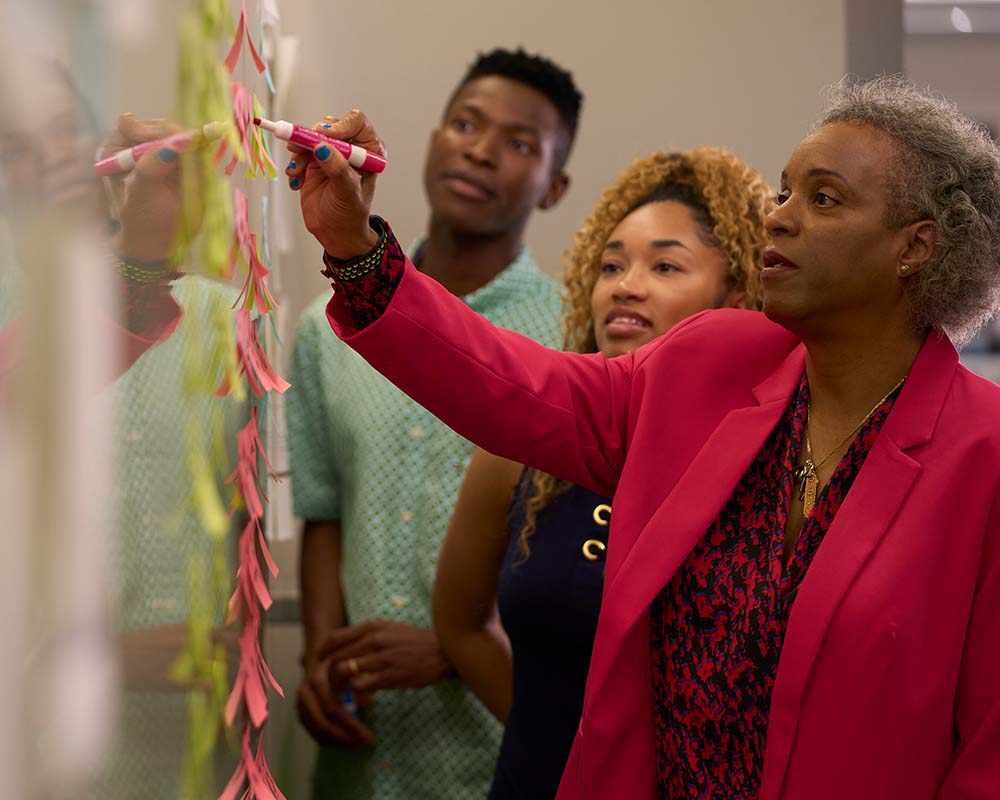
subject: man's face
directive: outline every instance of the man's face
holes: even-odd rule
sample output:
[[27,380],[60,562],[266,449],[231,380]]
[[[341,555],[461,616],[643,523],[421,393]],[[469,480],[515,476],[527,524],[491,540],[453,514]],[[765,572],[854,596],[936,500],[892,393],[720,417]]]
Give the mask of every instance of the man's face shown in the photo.
[[567,182],[564,175],[554,171],[560,149],[566,145],[557,109],[543,94],[517,81],[497,76],[486,76],[471,81],[459,90],[448,107],[439,127],[433,131],[425,165],[425,188],[434,218],[447,223],[459,233],[478,235],[495,235],[523,225],[533,208],[550,208],[561,197]]

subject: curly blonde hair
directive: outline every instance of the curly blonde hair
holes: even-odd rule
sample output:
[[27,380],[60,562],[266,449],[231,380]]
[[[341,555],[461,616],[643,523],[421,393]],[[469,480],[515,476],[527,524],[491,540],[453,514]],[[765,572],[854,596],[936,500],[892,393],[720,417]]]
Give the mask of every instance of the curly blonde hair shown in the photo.
[[[700,147],[687,152],[658,152],[635,161],[603,193],[586,222],[576,233],[571,247],[564,254],[565,295],[564,302],[564,349],[577,352],[597,352],[597,346],[592,322],[591,295],[601,271],[603,248],[614,229],[629,213],[648,203],[670,198],[687,206],[702,227],[706,243],[719,248],[727,257],[729,286],[746,293],[741,307],[759,309],[762,299],[760,273],[766,240],[764,221],[773,204],[774,193],[760,173],[728,151],[715,147]],[[530,481],[525,508],[525,522],[520,535],[522,562],[530,556],[529,540],[535,530],[538,514],[561,492],[571,485],[539,470],[530,470]]]

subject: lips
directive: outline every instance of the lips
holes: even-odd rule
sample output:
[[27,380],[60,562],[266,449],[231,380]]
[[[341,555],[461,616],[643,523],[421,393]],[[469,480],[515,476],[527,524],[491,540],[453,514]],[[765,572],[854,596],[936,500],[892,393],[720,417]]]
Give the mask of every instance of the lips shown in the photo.
[[458,171],[445,173],[443,177],[446,184],[454,193],[469,199],[481,201],[487,201],[493,199],[496,194],[492,187],[487,183],[469,174]]
[[628,337],[643,333],[652,327],[651,321],[640,313],[630,309],[614,308],[605,316],[605,330],[610,337]]
[[765,252],[763,257],[765,270],[795,270],[799,267],[792,261],[773,248],[768,248]]

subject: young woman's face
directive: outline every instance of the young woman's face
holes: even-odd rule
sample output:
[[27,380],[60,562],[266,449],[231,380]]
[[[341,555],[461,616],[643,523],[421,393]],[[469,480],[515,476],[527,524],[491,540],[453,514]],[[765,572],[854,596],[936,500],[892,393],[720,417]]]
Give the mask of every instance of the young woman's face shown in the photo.
[[591,310],[598,349],[609,358],[632,351],[666,332],[674,325],[689,316],[705,309],[739,304],[744,293],[728,288],[726,258],[720,249],[705,243],[706,234],[687,206],[675,201],[659,201],[645,204],[627,215],[612,232],[603,250],[601,272],[591,295]]

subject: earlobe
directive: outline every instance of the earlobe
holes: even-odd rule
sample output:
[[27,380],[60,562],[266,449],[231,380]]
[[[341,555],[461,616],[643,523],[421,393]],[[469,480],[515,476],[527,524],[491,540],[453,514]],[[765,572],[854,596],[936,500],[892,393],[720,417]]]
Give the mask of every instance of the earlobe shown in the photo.
[[734,288],[728,291],[719,307],[722,308],[738,308],[743,309],[747,308],[746,303],[747,296],[745,290]]
[[906,246],[900,256],[900,262],[896,273],[901,277],[909,277],[922,270],[930,260],[933,255],[937,234],[937,224],[929,219],[911,224],[908,229]]
[[569,176],[563,172],[552,176],[549,187],[545,194],[539,202],[537,207],[541,210],[547,210],[555,206],[561,199],[568,188],[570,181]]

